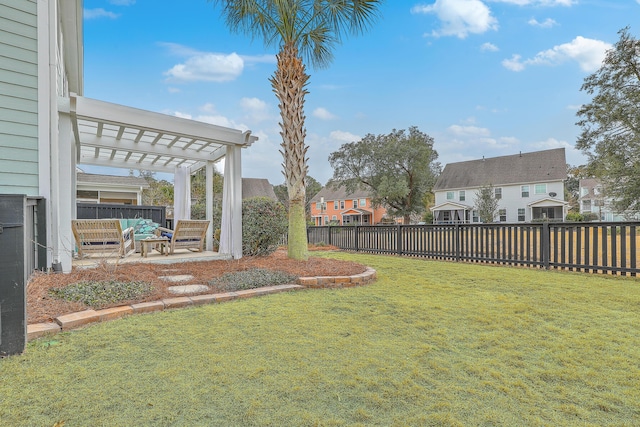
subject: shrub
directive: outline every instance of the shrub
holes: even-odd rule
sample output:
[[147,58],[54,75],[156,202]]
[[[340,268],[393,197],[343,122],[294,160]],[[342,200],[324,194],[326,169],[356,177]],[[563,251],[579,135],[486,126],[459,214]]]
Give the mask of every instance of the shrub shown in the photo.
[[566,220],[570,222],[580,222],[584,221],[584,216],[581,214],[577,212],[569,212],[566,216]]
[[243,234],[242,238],[243,244],[243,254],[249,256],[262,256],[270,254],[276,250],[282,237],[287,232],[288,222],[287,215],[283,205],[281,203],[265,197],[256,197],[243,200],[243,210],[242,214]]
[[96,281],[80,282],[61,288],[50,289],[49,292],[54,297],[68,301],[79,302],[91,307],[98,308],[114,303],[123,301],[139,297],[149,293],[152,288],[150,284],[145,282],[122,282],[114,280],[108,281]]
[[228,291],[233,291],[257,288],[266,286],[270,286],[282,284],[294,283],[298,277],[281,271],[275,271],[258,268],[236,272],[226,273],[220,277],[210,280],[209,285]]

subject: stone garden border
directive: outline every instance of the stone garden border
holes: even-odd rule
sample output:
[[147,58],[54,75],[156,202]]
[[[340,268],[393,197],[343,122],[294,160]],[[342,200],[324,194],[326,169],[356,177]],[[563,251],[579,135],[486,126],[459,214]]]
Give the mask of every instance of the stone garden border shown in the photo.
[[334,288],[343,288],[367,285],[375,281],[377,277],[377,272],[368,266],[364,273],[348,276],[331,276],[299,277],[296,284],[290,284],[271,286],[233,292],[166,298],[159,301],[147,302],[98,310],[89,309],[56,317],[54,322],[50,322],[31,324],[27,325],[27,341],[49,335],[82,327],[89,324],[111,320],[138,313],[146,313],[190,306],[212,303],[217,303],[242,298],[246,298],[288,291],[307,289]]

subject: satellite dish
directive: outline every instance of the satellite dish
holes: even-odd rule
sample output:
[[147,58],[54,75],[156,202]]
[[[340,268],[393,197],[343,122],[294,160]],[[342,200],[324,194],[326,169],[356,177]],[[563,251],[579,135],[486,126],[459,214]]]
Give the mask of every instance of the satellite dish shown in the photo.
[[551,197],[556,197],[557,195],[558,194],[554,192],[550,192],[549,195]]

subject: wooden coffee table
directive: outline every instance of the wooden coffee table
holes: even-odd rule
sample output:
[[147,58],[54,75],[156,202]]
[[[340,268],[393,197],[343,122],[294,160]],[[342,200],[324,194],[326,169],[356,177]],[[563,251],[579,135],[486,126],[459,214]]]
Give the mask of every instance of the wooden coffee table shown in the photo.
[[169,251],[167,245],[169,241],[168,237],[155,237],[153,238],[148,238],[140,240],[141,246],[141,256],[146,258],[149,252],[153,247],[152,245],[160,245],[160,253],[167,256]]

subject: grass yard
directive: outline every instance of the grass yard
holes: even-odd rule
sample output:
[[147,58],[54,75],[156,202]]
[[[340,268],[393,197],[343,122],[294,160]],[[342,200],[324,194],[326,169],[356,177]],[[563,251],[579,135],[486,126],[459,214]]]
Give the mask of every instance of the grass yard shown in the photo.
[[0,419],[3,425],[20,426],[173,426],[582,426],[639,426],[640,418],[640,283],[638,279],[379,256],[332,253],[323,255],[363,263],[378,270],[378,281],[370,286],[340,290],[309,290],[125,318],[29,343],[25,354],[0,360]]

